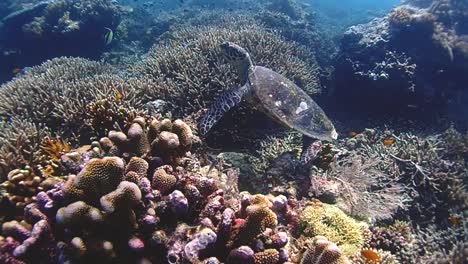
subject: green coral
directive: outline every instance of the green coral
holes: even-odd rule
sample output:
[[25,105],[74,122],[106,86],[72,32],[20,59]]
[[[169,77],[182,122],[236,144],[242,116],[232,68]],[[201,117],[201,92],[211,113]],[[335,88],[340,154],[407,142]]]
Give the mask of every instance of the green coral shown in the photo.
[[364,246],[364,241],[363,228],[366,228],[366,225],[355,220],[345,214],[345,213],[335,206],[318,202],[306,206],[302,212],[300,218],[300,229],[302,234],[309,237],[320,236],[324,236],[334,243],[338,245],[346,256],[351,256],[358,252]]

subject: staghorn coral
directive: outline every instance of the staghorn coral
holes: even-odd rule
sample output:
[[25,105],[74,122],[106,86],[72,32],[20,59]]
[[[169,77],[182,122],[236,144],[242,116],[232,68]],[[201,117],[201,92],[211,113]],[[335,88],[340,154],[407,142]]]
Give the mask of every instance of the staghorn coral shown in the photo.
[[2,182],[6,180],[7,175],[11,170],[33,165],[33,161],[37,158],[35,155],[40,145],[41,139],[49,135],[48,130],[43,128],[42,126],[36,125],[27,119],[13,117],[8,121],[0,121],[0,181]]
[[274,1],[270,1],[270,3],[267,7],[268,10],[276,12],[280,12],[286,15],[295,20],[302,19],[305,15],[303,11],[295,0],[272,0]]
[[363,230],[367,227],[362,223],[360,223],[349,217],[333,205],[323,204],[318,201],[315,201],[306,206],[303,210],[299,218],[300,231],[304,236],[313,237],[318,235],[327,237],[332,242],[337,244],[343,252],[344,255],[349,256],[353,255],[363,247],[364,241]]
[[308,244],[306,249],[301,258],[300,263],[303,264],[343,264],[350,263],[346,256],[343,254],[338,246],[332,242],[328,241],[326,237],[320,236],[315,236]]
[[[24,119],[36,126],[45,126],[53,132],[63,135],[66,141],[72,134],[80,134],[84,136],[112,129],[115,121],[122,127],[127,116],[135,112],[132,108],[141,106],[141,102],[135,91],[136,87],[150,86],[151,80],[124,79],[115,74],[115,69],[108,65],[79,58],[69,58],[63,57],[47,61],[40,65],[30,68],[22,75],[14,80],[3,85],[1,90],[0,109],[0,120],[7,120],[11,118]],[[105,118],[91,110],[89,105],[100,100],[113,100],[119,90],[124,94],[119,103],[109,109]],[[113,122],[108,122],[108,118],[112,118]],[[109,125],[109,127],[98,127],[102,125]]]

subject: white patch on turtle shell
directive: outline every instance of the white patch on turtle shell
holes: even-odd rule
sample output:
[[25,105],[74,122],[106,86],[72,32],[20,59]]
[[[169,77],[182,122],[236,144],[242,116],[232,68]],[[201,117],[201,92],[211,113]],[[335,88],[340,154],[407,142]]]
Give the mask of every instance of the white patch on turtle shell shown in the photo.
[[275,103],[275,107],[276,106],[278,107],[282,105],[282,101],[276,101]]
[[308,109],[308,106],[306,102],[301,102],[299,106],[296,110],[295,113],[298,114]]

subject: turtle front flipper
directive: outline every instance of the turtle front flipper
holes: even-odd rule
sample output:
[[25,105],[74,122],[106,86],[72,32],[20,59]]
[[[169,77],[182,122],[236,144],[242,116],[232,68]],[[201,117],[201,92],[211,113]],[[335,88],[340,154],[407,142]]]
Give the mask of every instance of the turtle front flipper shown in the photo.
[[200,120],[198,125],[199,129],[199,133],[202,135],[206,135],[213,125],[220,120],[222,116],[232,108],[240,103],[243,97],[248,91],[249,89],[247,85],[232,88],[223,92],[215,101],[204,116]]

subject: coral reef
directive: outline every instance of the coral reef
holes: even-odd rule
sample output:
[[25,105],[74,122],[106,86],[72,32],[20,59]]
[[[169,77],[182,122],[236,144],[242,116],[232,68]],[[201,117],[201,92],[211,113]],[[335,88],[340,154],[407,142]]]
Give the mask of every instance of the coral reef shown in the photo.
[[[466,59],[463,48],[465,41],[457,42],[466,32],[458,26],[465,24],[468,7],[458,1],[435,1],[429,8],[419,8],[409,5],[405,5],[397,7],[384,17],[375,19],[368,23],[350,27],[343,37],[341,44],[341,52],[337,59],[335,76],[337,88],[336,93],[349,106],[362,106],[361,102],[366,102],[366,107],[381,110],[393,107],[397,113],[402,113],[412,106],[416,106],[415,111],[423,109],[427,111],[448,113],[447,105],[463,111],[463,102],[456,103],[453,99],[466,92],[462,85],[467,81],[461,72],[465,71]],[[349,89],[350,85],[354,87],[359,87],[363,90]]]
[[[223,185],[221,181],[206,177],[179,167],[165,165],[151,169],[153,162],[151,156],[136,157],[134,151],[132,157],[121,151],[111,151],[113,142],[108,138],[87,151],[88,158],[74,160],[80,169],[78,175],[68,174],[67,182],[56,183],[52,190],[40,192],[24,211],[24,221],[3,222],[2,235],[11,237],[13,245],[4,257],[26,261],[39,255],[38,249],[45,249],[49,260],[85,261],[90,259],[106,261],[122,260],[166,262],[190,261],[195,262],[207,259],[221,261],[238,259],[240,248],[250,248],[250,263],[281,263],[288,260],[287,245],[289,238],[288,232],[296,225],[290,205],[285,197],[279,197],[233,193],[242,198],[242,203],[235,207],[228,195],[233,186]],[[190,143],[189,127],[181,121],[164,120],[158,127],[172,128],[172,132],[181,134],[180,144]],[[144,129],[140,126],[137,132],[128,132],[129,140]],[[152,123],[140,117],[133,124]],[[126,134],[122,134],[112,139],[125,139]],[[74,165],[62,168],[65,172]],[[108,148],[106,152],[103,146],[107,143]],[[68,154],[76,152],[73,148]],[[99,157],[106,153],[110,156]]]
[[[2,86],[1,90],[0,111],[0,118],[5,121],[14,118],[27,120],[36,126],[45,126],[55,133],[67,135],[77,134],[103,136],[103,134],[97,134],[113,128],[116,122],[120,127],[124,127],[124,120],[137,112],[134,107],[141,107],[141,102],[135,89],[151,85],[148,80],[126,80],[115,74],[115,70],[108,65],[79,58],[63,58],[54,59],[29,69],[25,73],[14,80]],[[102,100],[110,101],[110,104],[105,104]],[[106,108],[106,112],[102,112],[101,108]]]
[[[3,24],[0,34],[9,36],[2,41],[2,49],[15,51],[10,53],[3,53],[2,60],[12,63],[7,68],[20,67],[37,64],[47,59],[60,56],[79,56],[91,58],[98,58],[106,46],[102,38],[106,32],[106,28],[116,29],[124,12],[122,7],[110,0],[101,0],[97,1],[85,0],[74,1],[70,0],[60,0],[56,1],[44,1],[32,7],[13,13],[8,17],[2,20]],[[36,52],[40,49],[44,52]]]
[[[154,118],[135,117],[130,125],[126,134],[120,131],[109,130],[108,137],[104,137],[99,140],[104,151],[115,154],[122,154],[126,156],[149,156],[158,157],[171,164],[178,164],[183,163],[185,157],[189,152],[193,143],[197,143],[197,138],[193,135],[191,127],[185,122],[179,119],[172,121],[168,119],[159,120]],[[154,178],[158,181],[158,177]]]
[[[177,115],[193,113],[207,106],[208,100],[221,91],[235,84],[236,80],[234,72],[227,64],[223,65],[219,44],[227,40],[237,43],[247,49],[251,54],[252,58],[256,64],[271,68],[292,80],[305,90],[313,94],[320,90],[320,85],[317,78],[317,67],[313,56],[305,47],[292,43],[287,42],[279,36],[267,31],[251,18],[243,17],[237,17],[234,24],[234,18],[222,17],[217,26],[184,27],[171,31],[164,35],[161,41],[153,47],[147,55],[147,59],[141,64],[139,71],[148,74],[156,80],[157,86],[146,92],[154,98],[159,98],[179,107]],[[190,41],[190,45],[182,44]]]

